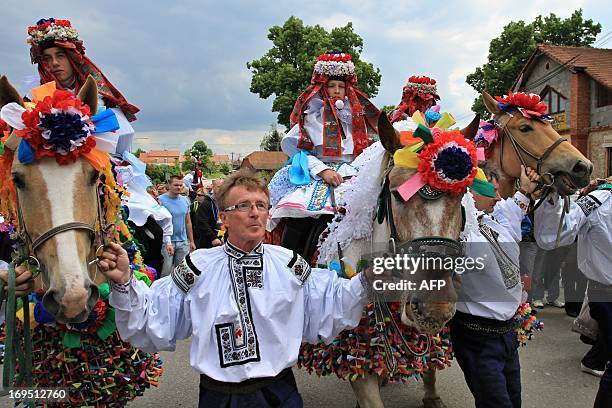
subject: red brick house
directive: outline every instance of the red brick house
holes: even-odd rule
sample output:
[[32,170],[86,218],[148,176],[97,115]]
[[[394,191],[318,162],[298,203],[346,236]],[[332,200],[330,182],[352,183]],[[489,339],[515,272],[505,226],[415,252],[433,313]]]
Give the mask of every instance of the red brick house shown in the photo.
[[288,156],[284,152],[270,151],[255,151],[246,156],[241,163],[240,168],[248,168],[257,171],[273,171],[279,169],[288,160]]
[[518,77],[520,91],[536,93],[542,97],[549,107],[549,113],[555,118],[553,125],[558,132],[565,137],[593,162],[594,167],[593,176],[598,177],[612,176],[612,49],[539,45],[526,63]]
[[140,160],[146,164],[156,165],[165,164],[170,166],[174,166],[177,160],[181,163],[185,161],[185,157],[181,155],[179,150],[151,150],[148,152],[142,152],[139,157]]

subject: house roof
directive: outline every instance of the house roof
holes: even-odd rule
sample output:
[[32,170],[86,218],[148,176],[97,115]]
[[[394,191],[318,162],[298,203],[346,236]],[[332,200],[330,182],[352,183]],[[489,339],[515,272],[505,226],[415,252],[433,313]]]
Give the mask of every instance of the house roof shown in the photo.
[[595,80],[608,88],[612,89],[612,49],[562,46],[558,46],[543,44],[537,47],[524,66],[513,85],[513,89],[517,81],[521,80],[521,86],[525,81],[522,77],[526,78],[532,67],[534,62],[540,55],[545,54],[574,73],[579,68],[583,68],[587,74]]
[[230,156],[228,155],[216,155],[216,154],[211,156],[211,161],[217,164],[222,163],[230,163],[231,161]]
[[255,151],[246,156],[243,161],[248,159],[248,162],[252,165],[254,169],[259,170],[272,170],[277,169],[283,165],[288,159],[288,157],[285,153],[281,152],[259,151]]
[[142,152],[148,157],[176,157],[180,156],[180,151],[178,150],[151,150],[147,152]]

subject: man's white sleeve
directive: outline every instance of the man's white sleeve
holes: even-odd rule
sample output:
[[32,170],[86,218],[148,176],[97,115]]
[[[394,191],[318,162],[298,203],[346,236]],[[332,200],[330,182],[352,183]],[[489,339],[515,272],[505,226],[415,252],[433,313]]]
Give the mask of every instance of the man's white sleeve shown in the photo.
[[143,282],[132,278],[128,284],[124,285],[113,284],[109,299],[109,303],[115,308],[115,321],[122,339],[146,351],[175,350],[176,340],[185,339],[191,334],[191,321],[189,303],[184,292],[176,285],[171,276],[167,276],[156,281],[149,287]]
[[[562,199],[555,194],[551,199],[547,199],[535,210],[534,229],[534,234],[537,244],[543,249],[554,249],[557,237],[558,228],[561,216],[563,210]],[[571,245],[577,237],[580,230],[589,220],[582,208],[576,202],[570,202],[570,212],[565,215],[563,224],[560,235],[559,246],[564,246]],[[578,200],[589,199],[587,195]]]
[[340,279],[335,272],[325,269],[313,268],[309,277],[304,283],[304,317],[303,340],[310,343],[316,343],[322,340],[327,343],[331,342],[342,330],[352,328],[358,325],[367,299],[366,290],[361,276],[356,276],[352,279]]
[[518,190],[513,197],[500,201],[494,207],[493,215],[500,225],[506,228],[512,236],[516,242],[520,242],[522,239],[521,223],[527,211],[530,202],[529,198],[520,192]]

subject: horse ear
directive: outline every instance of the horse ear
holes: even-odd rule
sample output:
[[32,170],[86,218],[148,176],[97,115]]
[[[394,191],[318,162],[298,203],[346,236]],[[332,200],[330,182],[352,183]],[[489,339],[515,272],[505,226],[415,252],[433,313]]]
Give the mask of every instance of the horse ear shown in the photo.
[[471,140],[474,138],[478,130],[480,122],[480,114],[476,114],[473,120],[464,128],[460,131],[466,139]]
[[492,96],[485,91],[482,94],[483,101],[487,109],[491,114],[496,115],[501,113],[501,111],[497,102]]
[[380,140],[382,144],[386,151],[392,154],[398,149],[402,148],[400,141],[399,133],[394,128],[385,114],[381,113],[378,120],[378,132]]
[[89,75],[85,83],[81,88],[77,96],[80,101],[89,106],[92,115],[95,115],[97,111],[98,99],[98,94],[97,85],[93,77]]
[[23,100],[16,89],[12,85],[4,75],[0,77],[0,108],[7,104],[13,102],[17,103],[22,106],[24,106]]

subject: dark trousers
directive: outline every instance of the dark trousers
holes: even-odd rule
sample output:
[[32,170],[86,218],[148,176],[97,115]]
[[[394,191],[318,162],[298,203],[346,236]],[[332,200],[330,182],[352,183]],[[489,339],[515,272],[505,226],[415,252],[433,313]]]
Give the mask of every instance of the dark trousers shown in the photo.
[[199,408],[303,408],[303,403],[302,398],[298,391],[294,375],[291,371],[289,374],[270,384],[251,393],[231,393],[212,390],[205,388],[201,383],[199,397]]
[[584,297],[587,285],[587,279],[578,268],[577,259],[577,242],[569,246],[565,247],[568,251],[563,265],[561,271],[561,275],[563,282],[564,290],[565,306],[566,312],[573,313],[577,315],[580,311]]
[[454,354],[463,372],[467,384],[475,399],[475,408],[521,408],[521,389],[520,366],[518,350],[518,342],[514,331],[501,335],[479,333],[460,326],[455,323],[451,323],[451,335]]
[[[612,407],[612,318],[612,302],[591,302],[589,304],[591,316],[598,322],[599,330],[598,340],[602,339],[608,362],[604,373],[601,379],[599,388],[594,406],[594,408],[607,408]],[[592,293],[589,289],[589,299],[591,299]]]

